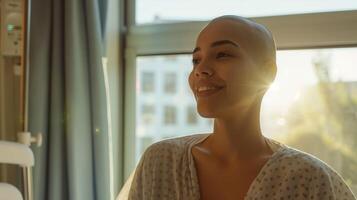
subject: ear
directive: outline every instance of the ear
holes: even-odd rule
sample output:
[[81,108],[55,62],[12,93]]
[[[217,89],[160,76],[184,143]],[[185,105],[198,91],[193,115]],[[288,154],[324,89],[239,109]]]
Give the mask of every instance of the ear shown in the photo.
[[257,73],[258,77],[257,76],[258,80],[257,81],[258,91],[263,94],[267,91],[275,79],[277,72],[277,66],[275,61],[271,60],[265,62],[264,63],[263,61],[259,67],[259,72]]
[[276,61],[272,61],[269,66],[270,66],[271,70],[271,83],[275,80],[277,73],[277,66]]
[[277,65],[275,60],[267,60],[264,64],[263,68],[264,74],[267,84],[271,84],[275,79],[277,72]]

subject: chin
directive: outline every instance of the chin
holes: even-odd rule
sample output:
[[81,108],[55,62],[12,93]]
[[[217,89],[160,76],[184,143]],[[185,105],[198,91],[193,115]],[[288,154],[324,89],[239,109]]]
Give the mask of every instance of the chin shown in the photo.
[[206,107],[202,108],[203,107],[198,106],[197,110],[200,116],[204,118],[216,118],[217,115],[217,111],[214,109],[210,109]]
[[199,115],[204,118],[216,118],[215,115],[214,115],[210,113],[203,113],[199,112]]

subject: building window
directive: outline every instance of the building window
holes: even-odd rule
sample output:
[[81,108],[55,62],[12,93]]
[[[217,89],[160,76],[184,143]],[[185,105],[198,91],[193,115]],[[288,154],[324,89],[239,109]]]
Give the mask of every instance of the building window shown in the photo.
[[187,124],[192,125],[193,125],[197,124],[198,118],[195,107],[193,106],[188,106],[186,112],[186,120]]
[[169,73],[165,73],[164,78],[164,92],[167,93],[172,94],[176,92],[177,78],[177,77],[176,73],[172,72],[167,72]]
[[154,92],[155,90],[155,76],[154,72],[143,72],[142,74],[141,83],[141,87],[143,92]]
[[142,123],[148,125],[153,124],[155,119],[155,109],[154,105],[143,105],[142,108]]
[[167,125],[172,125],[176,124],[177,118],[177,112],[176,107],[172,106],[165,106],[164,109],[164,124]]

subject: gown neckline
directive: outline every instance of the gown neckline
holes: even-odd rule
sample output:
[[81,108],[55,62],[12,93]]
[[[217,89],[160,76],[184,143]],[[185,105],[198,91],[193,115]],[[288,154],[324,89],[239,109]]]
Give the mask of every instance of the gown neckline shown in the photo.
[[[256,177],[254,179],[250,185],[248,190],[244,198],[244,200],[248,199],[252,190],[252,186],[259,184],[259,180],[261,180],[261,175],[262,177],[265,173],[264,172],[269,165],[277,158],[280,153],[286,149],[287,149],[287,146],[273,139],[264,136],[266,139],[267,143],[273,151],[273,153],[266,163],[263,166]],[[191,173],[192,183],[196,193],[199,198],[197,199],[200,199],[200,187],[198,182],[198,178],[197,171],[194,159],[192,154],[192,150],[193,146],[206,140],[212,133],[207,133],[209,134],[199,134],[204,136],[200,137],[189,145],[188,152],[189,162],[189,166]]]

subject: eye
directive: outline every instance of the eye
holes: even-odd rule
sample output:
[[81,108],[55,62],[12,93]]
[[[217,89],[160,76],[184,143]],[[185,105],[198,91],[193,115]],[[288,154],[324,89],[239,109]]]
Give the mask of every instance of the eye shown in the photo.
[[200,60],[196,58],[193,58],[192,61],[193,65],[195,65],[199,64]]
[[231,55],[223,52],[218,52],[216,56],[216,58],[222,58],[227,57],[231,57]]

